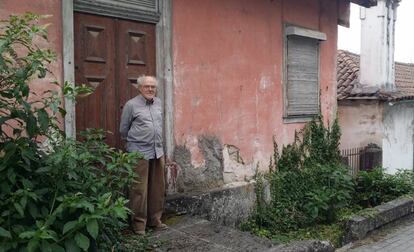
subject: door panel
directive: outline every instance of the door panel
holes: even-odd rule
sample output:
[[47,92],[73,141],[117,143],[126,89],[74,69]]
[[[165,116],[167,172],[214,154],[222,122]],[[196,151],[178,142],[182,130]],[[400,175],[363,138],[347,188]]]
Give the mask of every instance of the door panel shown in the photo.
[[118,129],[123,105],[127,100],[137,95],[136,84],[137,77],[143,74],[155,75],[155,25],[81,13],[75,13],[74,17],[75,47],[75,83],[80,84],[87,84],[95,90],[91,95],[77,99],[76,110],[76,127],[78,132],[90,128],[102,128],[109,132],[106,135],[106,142],[113,147],[122,147]]
[[[77,99],[76,112],[76,127],[78,132],[90,128],[103,128],[113,132],[114,128],[113,116],[115,112],[114,105],[115,99],[114,86],[114,65],[115,53],[113,49],[115,44],[114,29],[114,24],[111,19],[95,16],[75,13],[74,19],[75,23],[74,29],[75,35],[75,82],[78,84],[87,84],[93,88],[94,92],[89,96]],[[107,143],[113,146],[116,142],[115,136],[107,133]]]
[[[119,114],[122,112],[122,108],[126,101],[137,95],[138,91],[136,85],[138,77],[142,75],[155,75],[155,26],[156,25],[123,20],[122,22],[117,22],[118,39],[117,52],[117,65],[119,68],[117,79],[118,87]],[[117,122],[119,126],[120,116],[117,116]],[[121,145],[124,143],[118,143]]]

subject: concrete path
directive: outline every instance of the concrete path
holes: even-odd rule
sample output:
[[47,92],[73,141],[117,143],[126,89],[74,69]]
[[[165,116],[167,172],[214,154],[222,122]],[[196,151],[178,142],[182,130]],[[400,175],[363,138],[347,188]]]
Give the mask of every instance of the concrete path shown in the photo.
[[347,246],[338,250],[338,252],[372,252],[376,251],[381,252],[414,252],[414,218],[412,217],[405,220],[397,225],[391,226],[377,232],[371,235],[367,238],[363,240]]
[[272,243],[268,240],[253,236],[248,233],[227,227],[216,225],[206,220],[192,216],[178,216],[169,218],[165,221],[169,226],[168,230],[152,233],[149,240],[157,241],[162,245],[154,250],[159,251],[181,251],[202,252],[213,251],[221,252],[230,251],[267,251],[272,247]]

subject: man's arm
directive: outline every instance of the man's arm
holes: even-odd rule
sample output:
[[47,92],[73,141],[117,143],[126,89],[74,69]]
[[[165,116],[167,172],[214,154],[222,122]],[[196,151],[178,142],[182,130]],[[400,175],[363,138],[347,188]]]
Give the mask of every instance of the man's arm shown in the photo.
[[126,103],[123,109],[121,117],[120,127],[119,129],[121,136],[122,139],[126,139],[132,122],[132,109],[130,105],[130,103]]

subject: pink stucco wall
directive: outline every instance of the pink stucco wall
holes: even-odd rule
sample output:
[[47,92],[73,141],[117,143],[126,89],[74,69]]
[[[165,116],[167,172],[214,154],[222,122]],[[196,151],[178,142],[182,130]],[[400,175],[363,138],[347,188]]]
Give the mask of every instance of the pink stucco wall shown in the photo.
[[50,82],[55,81],[62,83],[63,76],[62,57],[62,25],[61,4],[61,0],[43,0],[39,1],[25,0],[0,0],[0,19],[4,20],[8,19],[10,15],[19,15],[28,12],[41,15],[50,15],[50,17],[46,18],[41,21],[41,24],[49,24],[48,29],[48,41],[39,40],[35,42],[40,46],[51,49],[57,54],[56,61],[51,63],[48,69],[52,72],[52,74],[48,74],[45,79],[38,81],[32,81],[31,86],[32,90],[41,95],[45,90],[52,89],[60,89],[54,85],[50,84]]
[[[283,27],[285,23],[320,31],[327,34],[327,41],[321,42],[320,53],[320,100],[322,113],[326,122],[332,121],[336,114],[336,97],[335,72],[338,10],[337,1],[327,0],[174,0],[172,11],[172,41],[173,79],[174,92],[173,96],[174,126],[173,133],[176,146],[183,146],[191,152],[191,164],[195,167],[201,167],[205,162],[202,152],[199,147],[199,137],[204,134],[217,137],[223,145],[232,145],[239,149],[245,164],[254,164],[258,162],[265,168],[273,151],[272,137],[275,136],[279,145],[290,143],[293,139],[294,131],[302,128],[304,123],[284,123],[283,118],[283,66],[284,42]],[[49,32],[49,44],[42,44],[51,48],[57,53],[57,59],[49,68],[53,72],[45,81],[32,83],[34,89],[41,92],[51,86],[45,85],[50,81],[56,80],[62,83],[62,21],[60,0],[41,0],[37,1],[25,0],[1,0],[0,5],[0,18],[4,19],[11,14],[18,14],[26,11],[53,15],[44,23],[50,23]]]
[[283,53],[283,24],[287,23],[320,31],[327,34],[327,41],[321,42],[320,53],[320,67],[321,109],[326,121],[332,120],[336,113],[336,98],[335,71],[337,36],[337,1],[327,0],[280,0],[276,1],[268,0],[174,0],[173,5],[173,23],[172,28],[174,81],[174,131],[176,144],[187,147],[191,151],[193,164],[197,166],[203,164],[203,157],[198,146],[197,137],[203,134],[218,136],[222,144],[231,144],[240,148],[240,152],[245,161],[260,161],[262,166],[266,166],[273,149],[271,136],[275,136],[279,145],[291,142],[295,130],[303,128],[303,123],[288,124],[283,122],[283,94],[282,87]]

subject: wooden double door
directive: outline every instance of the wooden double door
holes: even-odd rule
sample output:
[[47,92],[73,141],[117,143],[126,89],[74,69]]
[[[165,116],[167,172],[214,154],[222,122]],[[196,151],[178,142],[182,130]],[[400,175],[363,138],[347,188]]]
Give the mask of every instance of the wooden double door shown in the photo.
[[76,110],[76,124],[77,132],[90,128],[101,128],[107,131],[106,142],[113,147],[122,148],[119,132],[119,125],[122,108],[126,101],[137,95],[136,80],[140,75],[155,75],[156,66],[155,61],[155,25],[151,24],[75,12],[74,17],[75,51],[75,81],[77,85],[84,84],[91,86],[94,90],[91,95],[77,99]]

